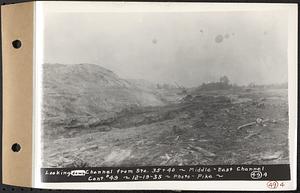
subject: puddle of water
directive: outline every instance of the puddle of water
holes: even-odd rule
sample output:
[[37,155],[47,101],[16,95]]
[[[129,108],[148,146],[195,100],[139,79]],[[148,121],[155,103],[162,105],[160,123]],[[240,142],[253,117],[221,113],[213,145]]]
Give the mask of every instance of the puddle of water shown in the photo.
[[129,157],[130,157],[132,150],[128,149],[124,150],[125,149],[121,150],[120,149],[118,150],[114,150],[106,157],[104,162],[110,163],[114,162],[112,163],[119,163],[128,158]]

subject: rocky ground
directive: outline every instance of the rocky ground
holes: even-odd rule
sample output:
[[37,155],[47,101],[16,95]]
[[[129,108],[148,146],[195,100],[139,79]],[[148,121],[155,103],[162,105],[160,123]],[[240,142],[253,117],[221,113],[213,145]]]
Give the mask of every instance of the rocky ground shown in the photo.
[[[193,91],[177,102],[162,106],[138,107],[126,108],[119,112],[104,118],[86,122],[66,123],[62,132],[43,135],[43,167],[75,167],[126,166],[163,165],[198,165],[203,164],[207,165],[218,164],[271,164],[288,163],[288,112],[287,89],[267,89],[258,88],[254,89],[236,89],[209,91]],[[58,124],[54,118],[51,125],[60,125],[65,123]]]

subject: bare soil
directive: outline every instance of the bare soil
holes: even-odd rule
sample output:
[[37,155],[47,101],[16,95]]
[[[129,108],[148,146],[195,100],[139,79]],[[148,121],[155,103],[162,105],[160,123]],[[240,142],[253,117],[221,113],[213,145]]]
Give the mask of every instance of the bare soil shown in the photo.
[[[87,167],[116,166],[195,165],[230,164],[278,164],[289,163],[288,140],[288,106],[287,89],[266,89],[245,89],[206,91],[194,91],[179,101],[164,106],[127,108],[100,121],[78,124],[71,127],[66,127],[64,131],[56,135],[43,137],[43,167]],[[52,125],[57,125],[54,118]],[[238,128],[246,123],[245,127]]]

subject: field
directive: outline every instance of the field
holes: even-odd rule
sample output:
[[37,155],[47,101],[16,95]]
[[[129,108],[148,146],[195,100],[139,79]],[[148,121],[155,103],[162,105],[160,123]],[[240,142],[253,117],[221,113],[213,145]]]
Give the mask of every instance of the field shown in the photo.
[[[92,167],[109,166],[188,165],[237,164],[278,164],[289,163],[288,150],[288,106],[287,89],[253,88],[232,88],[219,90],[203,91],[195,89],[190,91],[179,100],[175,100],[165,105],[143,106],[131,106],[93,121],[78,121],[79,118],[73,123],[51,119],[52,124],[46,124],[45,129],[52,130],[43,134],[43,167]],[[51,127],[59,127],[64,129],[54,131]]]

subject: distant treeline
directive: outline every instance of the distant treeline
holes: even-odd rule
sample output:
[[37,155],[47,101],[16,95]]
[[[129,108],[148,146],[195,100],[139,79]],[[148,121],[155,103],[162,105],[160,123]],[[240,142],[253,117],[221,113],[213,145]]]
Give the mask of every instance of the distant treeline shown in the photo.
[[220,78],[218,82],[214,82],[204,83],[199,87],[199,90],[215,90],[230,89],[234,87],[237,87],[237,85],[230,84],[229,78],[227,76],[224,76],[220,77]]
[[273,84],[259,85],[257,84],[251,83],[246,87],[251,88],[266,88],[281,89],[287,89],[288,87],[288,83],[286,82],[287,83]]
[[287,89],[288,87],[288,83],[272,84],[263,84],[265,85],[259,84],[251,83],[245,86],[240,86],[236,84],[231,84],[229,79],[227,76],[223,76],[221,77],[220,77],[219,81],[215,82],[203,83],[202,85],[197,88],[200,90],[221,90],[230,89],[255,88],[260,88],[279,89]]

